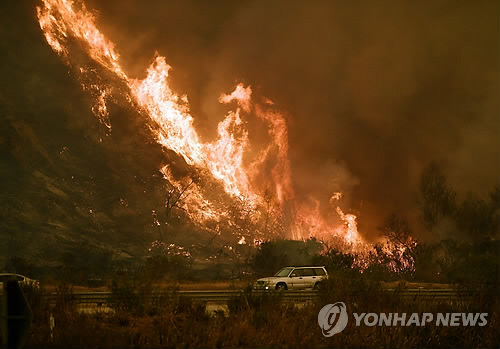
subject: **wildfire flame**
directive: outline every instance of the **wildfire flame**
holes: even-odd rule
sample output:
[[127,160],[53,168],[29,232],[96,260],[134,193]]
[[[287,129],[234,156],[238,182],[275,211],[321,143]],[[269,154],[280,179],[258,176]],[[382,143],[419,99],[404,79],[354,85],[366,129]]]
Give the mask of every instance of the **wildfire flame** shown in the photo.
[[[79,74],[82,85],[95,98],[94,113],[110,128],[108,117],[107,102],[119,94],[126,94],[126,99],[150,120],[158,143],[180,155],[189,165],[208,171],[212,177],[219,181],[229,196],[235,198],[245,198],[254,208],[267,202],[263,191],[270,189],[282,213],[288,208],[290,221],[287,225],[290,236],[300,239],[311,237],[326,238],[333,236],[343,239],[352,250],[360,249],[364,243],[357,230],[356,215],[345,212],[337,204],[341,197],[342,193],[334,193],[329,204],[336,203],[335,212],[343,223],[335,225],[321,214],[319,201],[313,199],[312,203],[296,202],[288,154],[288,131],[285,117],[274,109],[275,105],[271,100],[264,98],[262,104],[255,103],[251,87],[240,84],[229,94],[221,94],[219,103],[236,103],[236,109],[228,113],[217,127],[217,139],[210,143],[203,143],[193,125],[187,97],[177,95],[169,86],[168,79],[170,68],[164,57],[157,55],[147,71],[147,76],[142,80],[131,78],[122,69],[114,44],[103,35],[95,25],[95,17],[88,11],[83,3],[70,0],[42,0],[42,5],[36,8],[40,27],[47,42],[58,55]],[[207,198],[199,184],[195,183],[190,189],[190,194],[183,204],[192,219],[202,223],[209,220],[218,221],[228,213]],[[245,119],[253,114],[266,125],[271,142],[253,158],[249,165],[243,165],[250,144]],[[72,52],[77,49],[84,50],[93,63],[103,68],[126,87],[118,90],[113,83],[104,82],[94,68],[72,56]],[[180,191],[183,183],[173,176],[167,165],[160,170],[166,179]],[[243,244],[247,241],[261,242],[264,237],[260,236],[247,237],[241,236],[238,243]],[[266,175],[265,169],[270,159],[275,163]]]

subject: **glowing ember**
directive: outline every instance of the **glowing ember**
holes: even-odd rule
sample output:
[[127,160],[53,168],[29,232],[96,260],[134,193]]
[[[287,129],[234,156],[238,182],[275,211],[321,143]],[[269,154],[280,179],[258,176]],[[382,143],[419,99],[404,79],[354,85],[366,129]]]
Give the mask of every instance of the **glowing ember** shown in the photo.
[[334,201],[337,201],[341,199],[342,197],[342,193],[340,192],[336,192],[331,196],[330,200],[330,204],[333,204]]

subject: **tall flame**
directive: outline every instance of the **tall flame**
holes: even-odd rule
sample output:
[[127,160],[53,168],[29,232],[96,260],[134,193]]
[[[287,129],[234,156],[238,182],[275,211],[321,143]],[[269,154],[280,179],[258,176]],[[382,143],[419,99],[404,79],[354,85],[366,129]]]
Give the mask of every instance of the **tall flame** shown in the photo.
[[[329,205],[337,206],[334,211],[343,223],[337,224],[324,218],[318,200],[313,200],[309,203],[295,201],[290,164],[288,158],[288,132],[286,118],[274,109],[274,103],[266,98],[262,104],[256,104],[253,99],[251,87],[238,84],[232,93],[220,95],[219,103],[236,103],[236,109],[228,113],[217,127],[217,139],[210,143],[203,143],[193,125],[193,118],[190,113],[187,96],[178,96],[170,87],[168,81],[170,68],[164,57],[157,55],[147,71],[147,76],[142,80],[130,78],[121,67],[114,44],[103,35],[95,25],[95,17],[88,11],[83,3],[70,0],[42,0],[42,5],[36,8],[40,26],[47,42],[79,76],[83,87],[95,98],[94,113],[110,128],[106,102],[120,94],[150,120],[158,143],[180,155],[188,165],[208,171],[214,179],[220,182],[229,196],[235,198],[244,198],[253,206],[262,205],[266,200],[264,192],[271,190],[283,215],[288,208],[288,224],[289,236],[296,238],[318,237],[323,239],[333,236],[342,239],[353,250],[364,244],[357,230],[356,215],[346,214],[338,205],[332,204],[341,198],[341,193],[334,193]],[[203,222],[227,217],[227,212],[208,199],[198,182],[190,188],[190,194],[184,203],[193,221]],[[250,144],[245,119],[253,114],[267,125],[270,142],[246,167],[244,160]],[[182,183],[173,176],[169,167],[165,166],[160,170],[168,181],[181,192]],[[104,68],[117,82],[113,84],[101,78],[94,65]],[[76,50],[84,50],[94,66],[72,54]],[[261,241],[262,237],[249,237],[248,241]],[[238,241],[243,244],[247,240],[242,235]],[[116,89],[116,84],[123,84],[125,88]],[[269,168],[270,158],[274,164]]]

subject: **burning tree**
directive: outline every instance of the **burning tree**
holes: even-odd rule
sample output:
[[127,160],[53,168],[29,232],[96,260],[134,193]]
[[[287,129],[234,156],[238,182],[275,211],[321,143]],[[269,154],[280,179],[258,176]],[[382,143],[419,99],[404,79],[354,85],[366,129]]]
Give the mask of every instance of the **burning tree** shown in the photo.
[[393,213],[385,219],[383,226],[380,228],[387,240],[382,248],[382,252],[388,259],[387,263],[390,269],[397,272],[412,271],[414,270],[415,258],[415,247],[417,246],[417,242],[414,238],[407,219],[402,217],[399,217]]
[[[179,190],[172,185],[170,185],[170,189],[167,190],[167,195],[164,206],[165,210],[165,228],[166,232],[171,222],[172,214],[173,209],[177,209],[185,211],[185,209],[183,206],[183,202],[189,194],[187,191],[191,186],[194,182],[192,181]],[[160,241],[163,241],[163,236],[161,226],[159,226],[160,234]]]

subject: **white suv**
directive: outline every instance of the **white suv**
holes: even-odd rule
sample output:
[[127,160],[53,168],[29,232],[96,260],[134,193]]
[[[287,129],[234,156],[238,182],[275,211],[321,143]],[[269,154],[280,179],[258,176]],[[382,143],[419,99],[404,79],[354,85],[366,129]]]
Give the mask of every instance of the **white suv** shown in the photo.
[[324,266],[319,267],[287,267],[283,268],[274,275],[274,277],[269,277],[258,279],[255,284],[254,288],[259,289],[271,290],[273,289],[280,290],[284,289],[285,290],[291,289],[296,290],[311,288],[316,289],[321,281],[328,278],[328,274]]

